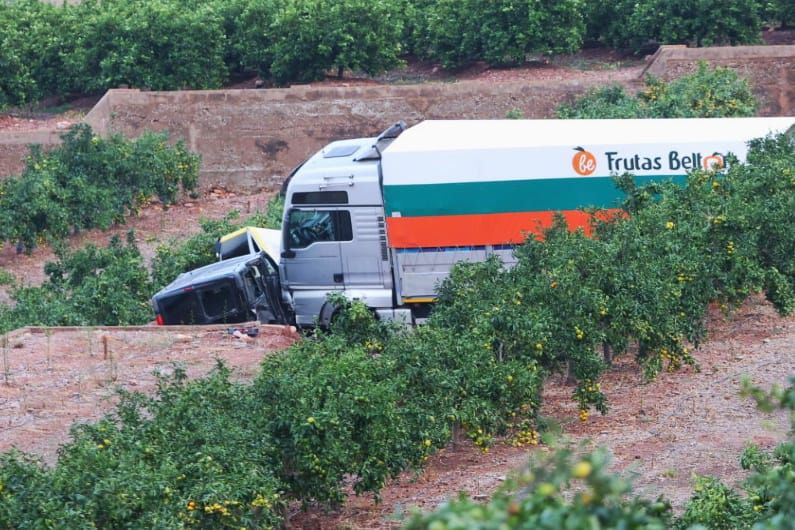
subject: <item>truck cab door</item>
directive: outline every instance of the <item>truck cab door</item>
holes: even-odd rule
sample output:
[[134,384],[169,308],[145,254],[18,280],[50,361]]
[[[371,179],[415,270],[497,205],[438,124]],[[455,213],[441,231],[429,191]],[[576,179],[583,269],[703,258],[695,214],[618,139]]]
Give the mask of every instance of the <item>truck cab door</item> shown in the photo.
[[283,249],[279,266],[283,283],[292,295],[298,324],[312,324],[314,317],[318,315],[328,293],[335,290],[342,290],[344,286],[344,270],[341,255],[341,242],[353,240],[350,211],[334,208],[291,208],[287,214],[284,234]]

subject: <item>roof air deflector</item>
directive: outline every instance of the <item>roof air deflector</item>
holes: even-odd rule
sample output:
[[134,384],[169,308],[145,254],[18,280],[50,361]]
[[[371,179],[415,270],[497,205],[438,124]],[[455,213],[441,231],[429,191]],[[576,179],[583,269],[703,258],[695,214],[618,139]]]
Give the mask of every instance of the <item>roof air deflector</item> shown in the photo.
[[381,159],[381,152],[407,128],[406,123],[402,120],[397,122],[382,132],[377,138],[373,146],[362,154],[363,155],[355,159],[356,161],[375,160]]

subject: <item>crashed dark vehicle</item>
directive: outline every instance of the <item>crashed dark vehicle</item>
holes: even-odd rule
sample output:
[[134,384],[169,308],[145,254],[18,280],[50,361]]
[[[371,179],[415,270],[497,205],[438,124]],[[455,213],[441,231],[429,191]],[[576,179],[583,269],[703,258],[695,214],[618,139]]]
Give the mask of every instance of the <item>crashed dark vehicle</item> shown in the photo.
[[181,274],[170,284],[154,295],[151,302],[159,325],[187,325],[247,322],[257,320],[263,323],[285,323],[289,321],[282,304],[277,264],[264,252],[227,259]]

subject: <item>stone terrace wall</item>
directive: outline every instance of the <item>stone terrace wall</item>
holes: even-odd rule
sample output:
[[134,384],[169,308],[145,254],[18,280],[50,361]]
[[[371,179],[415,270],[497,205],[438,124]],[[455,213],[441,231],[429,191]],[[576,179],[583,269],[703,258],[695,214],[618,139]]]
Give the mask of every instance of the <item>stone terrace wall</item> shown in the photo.
[[503,118],[510,109],[520,109],[526,117],[552,117],[556,105],[581,93],[593,85],[580,82],[550,83],[515,82],[492,84],[476,81],[451,83],[432,83],[408,86],[314,87],[294,87],[287,89],[161,92],[140,92],[136,90],[110,90],[85,119],[100,133],[121,132],[132,137],[148,129],[168,130],[174,138],[183,138],[190,148],[203,155],[200,187],[222,186],[227,188],[248,190],[278,187],[285,176],[298,164],[329,141],[376,134],[398,120],[404,120],[410,125],[425,119],[486,119]]
[[795,45],[767,46],[716,47],[710,48],[688,48],[684,46],[661,46],[644,72],[668,80],[682,76],[695,70],[700,61],[705,61],[712,66],[722,66],[732,68],[751,81],[755,94],[761,102],[760,112],[761,116],[790,116],[795,114]]

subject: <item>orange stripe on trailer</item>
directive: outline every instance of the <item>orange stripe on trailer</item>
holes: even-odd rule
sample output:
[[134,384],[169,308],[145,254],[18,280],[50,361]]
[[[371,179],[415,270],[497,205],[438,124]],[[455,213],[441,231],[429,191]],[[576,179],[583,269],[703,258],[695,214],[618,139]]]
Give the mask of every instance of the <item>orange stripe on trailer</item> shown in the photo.
[[[528,234],[534,234],[538,237],[552,225],[556,212],[550,211],[529,212],[413,217],[388,217],[386,221],[389,245],[394,248],[417,248],[492,245],[501,244],[516,244],[524,242]],[[593,215],[579,210],[561,211],[571,230],[582,228],[586,234],[591,234],[590,223]],[[602,213],[610,215],[619,210],[607,210]]]

